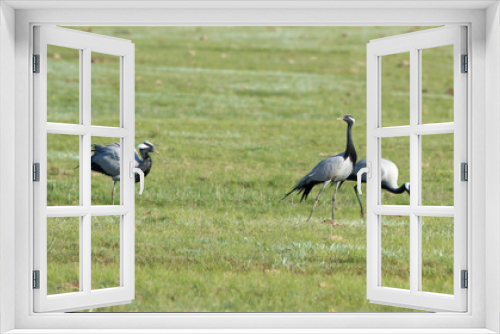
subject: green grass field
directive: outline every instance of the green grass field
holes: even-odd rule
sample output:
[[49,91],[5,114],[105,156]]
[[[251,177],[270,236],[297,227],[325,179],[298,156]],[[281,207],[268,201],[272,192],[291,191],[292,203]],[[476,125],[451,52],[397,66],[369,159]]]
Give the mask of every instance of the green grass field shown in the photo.
[[[337,196],[336,223],[330,223],[332,187],[325,191],[310,223],[305,223],[318,189],[303,203],[296,195],[280,200],[306,172],[323,158],[344,151],[346,124],[335,120],[348,112],[357,120],[352,132],[359,159],[366,157],[366,44],[372,39],[414,31],[422,28],[399,27],[91,27],[83,30],[132,40],[136,46],[136,145],[149,139],[162,154],[153,156],[154,163],[143,196],[136,195],[136,298],[131,304],[92,310],[98,312],[404,312],[412,310],[372,304],[366,299],[366,221],[361,219],[352,183],[345,183]],[[425,218],[423,228],[423,288],[428,291],[453,293],[453,220],[446,218]],[[49,51],[49,121],[78,123],[78,52],[52,47]],[[70,219],[51,219],[49,226],[49,293],[78,291],[78,224]],[[48,135],[48,205],[78,205],[78,137]],[[423,119],[427,122],[452,121],[453,78],[445,65],[452,57],[447,46],[436,50],[425,50],[423,62],[427,65],[423,80]],[[432,205],[453,205],[453,186],[449,168],[453,161],[453,135],[443,135],[423,140],[426,149],[422,155],[423,202]],[[409,288],[409,225],[407,217],[383,217],[382,283],[386,286]],[[92,73],[92,117],[94,125],[115,125],[119,123],[117,101],[119,86],[116,57],[93,54]],[[119,234],[115,217],[101,218],[93,222],[93,288],[103,288],[116,285],[119,262]],[[383,120],[405,123],[409,110],[409,67],[403,56],[395,55],[383,61]],[[409,181],[409,138],[390,138],[382,141],[383,156],[395,162],[400,170],[399,184]],[[92,174],[92,204],[111,204],[112,181],[108,177]],[[383,204],[409,204],[409,196],[383,193]],[[92,143],[112,143],[113,139],[96,137]]]

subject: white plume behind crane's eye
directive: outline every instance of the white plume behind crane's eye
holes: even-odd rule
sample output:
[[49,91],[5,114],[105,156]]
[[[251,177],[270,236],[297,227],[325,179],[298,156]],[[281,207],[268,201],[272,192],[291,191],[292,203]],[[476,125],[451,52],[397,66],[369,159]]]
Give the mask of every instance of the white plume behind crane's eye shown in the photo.
[[143,149],[151,149],[151,147],[143,143],[142,142],[139,146],[138,144],[138,148],[142,150]]
[[355,121],[354,117],[351,116],[353,115],[347,114],[344,116],[344,120],[351,120],[354,125]]

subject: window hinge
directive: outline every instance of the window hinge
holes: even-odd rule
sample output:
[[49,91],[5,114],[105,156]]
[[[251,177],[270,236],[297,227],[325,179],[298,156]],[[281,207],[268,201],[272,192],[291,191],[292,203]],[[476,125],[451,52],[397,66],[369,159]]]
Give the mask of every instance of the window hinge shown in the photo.
[[467,289],[468,287],[468,271],[466,270],[461,270],[461,288],[463,289]]
[[33,289],[40,289],[40,271],[38,270],[34,270],[33,273],[33,286],[32,284]]
[[35,182],[39,182],[40,180],[40,164],[38,163],[34,163],[33,166],[33,181]]
[[33,73],[40,73],[40,55],[36,54],[34,54],[33,57]]
[[468,73],[468,55],[462,54],[461,57],[461,73]]
[[466,163],[461,163],[461,181],[468,181],[468,164]]

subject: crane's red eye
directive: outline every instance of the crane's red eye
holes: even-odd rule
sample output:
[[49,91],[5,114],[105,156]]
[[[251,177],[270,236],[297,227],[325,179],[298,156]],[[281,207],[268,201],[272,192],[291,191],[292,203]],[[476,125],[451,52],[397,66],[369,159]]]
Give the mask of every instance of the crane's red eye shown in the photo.
[[349,118],[348,114],[346,117],[347,118]]

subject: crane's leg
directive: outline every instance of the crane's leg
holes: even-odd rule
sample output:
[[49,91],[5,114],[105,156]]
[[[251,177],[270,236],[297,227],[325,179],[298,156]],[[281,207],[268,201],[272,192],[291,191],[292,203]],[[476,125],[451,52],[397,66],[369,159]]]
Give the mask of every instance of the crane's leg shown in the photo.
[[306,222],[309,222],[313,214],[315,207],[316,206],[318,201],[321,194],[325,188],[330,182],[331,181],[325,181],[322,188],[321,189],[318,194],[313,205],[312,210],[309,217]]
[[114,200],[115,190],[116,182],[118,181],[114,180],[114,183],[112,193],[112,205],[114,205]]
[[358,189],[356,184],[354,187],[354,190],[361,209],[361,218],[364,218],[364,212],[361,200],[360,199]]
[[332,223],[334,220],[335,204],[336,198],[336,194],[340,184],[341,184],[341,182],[337,182],[335,188],[332,198]]

